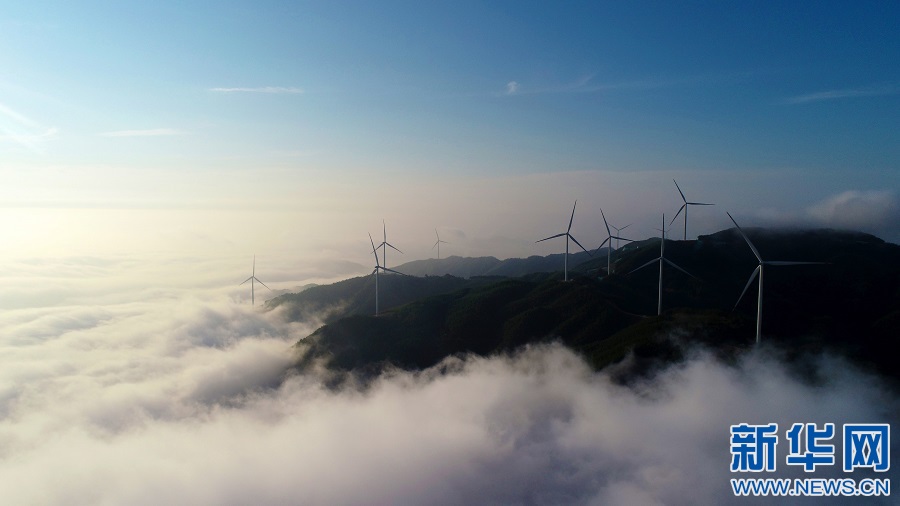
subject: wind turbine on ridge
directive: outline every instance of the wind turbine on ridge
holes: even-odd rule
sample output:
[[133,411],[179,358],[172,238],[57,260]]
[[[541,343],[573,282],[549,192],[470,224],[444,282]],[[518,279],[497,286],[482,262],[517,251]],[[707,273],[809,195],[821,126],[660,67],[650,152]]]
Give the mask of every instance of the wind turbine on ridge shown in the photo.
[[675,268],[696,279],[698,278],[664,257],[664,248],[666,239],[665,224],[665,218],[663,213],[662,218],[662,229],[656,229],[662,232],[661,239],[660,256],[644,264],[628,273],[629,275],[641,269],[650,265],[655,262],[659,263],[658,303],[658,308],[657,316],[661,315],[662,298],[663,288],[663,264],[666,263]]
[[271,288],[266,285],[262,281],[255,277],[255,255],[254,253],[253,262],[253,267],[251,276],[242,282],[239,286],[244,284],[249,281],[251,284],[251,305],[255,307],[255,282],[259,282],[271,291]]
[[558,234],[536,241],[536,243],[559,237],[566,236],[566,250],[564,258],[564,280],[568,282],[567,267],[567,263],[569,251],[569,238],[573,241],[587,253],[591,255],[570,233],[574,217],[575,207],[578,204],[576,199],[573,209],[568,227],[566,232]]
[[[626,225],[622,227],[617,227],[614,225],[610,224],[609,226],[617,231],[617,236],[623,230],[632,225],[630,224]],[[616,248],[618,251],[619,247],[619,239],[620,238],[616,237]]]
[[757,317],[756,328],[756,344],[759,344],[761,339],[761,318],[763,298],[763,271],[764,265],[778,266],[826,264],[823,262],[785,261],[765,261],[755,247],[730,214],[726,212],[729,217],[754,254],[759,263],[758,267],[754,270],[750,277],[733,309],[734,310],[740,302],[742,298],[757,275],[759,276]]
[[402,254],[404,253],[397,248],[386,241],[386,226],[383,219],[383,241],[378,247],[382,248],[382,262],[386,269],[386,247],[390,247]]
[[607,253],[608,262],[607,269],[607,275],[611,274],[611,265],[612,243],[612,239],[629,241],[633,241],[626,238],[622,238],[618,236],[613,236],[611,233],[610,227],[601,208],[601,212],[608,235],[607,239],[602,242],[595,251],[599,251],[603,246],[605,244],[609,241],[609,245]]
[[684,211],[684,240],[686,240],[687,234],[687,221],[688,207],[691,205],[701,205],[705,206],[716,205],[710,203],[692,202],[688,202],[686,198],[675,180],[673,180],[679,192],[684,203],[683,204],[673,218],[670,226],[675,220],[682,210]]
[[448,244],[448,242],[446,241],[441,240],[436,229],[435,228],[435,232],[437,239],[435,244],[434,244],[432,249],[433,249],[437,248],[438,260],[440,260],[440,244],[443,243]]
[[387,268],[381,265],[378,258],[377,252],[377,248],[374,244],[371,234],[369,234],[370,240],[372,247],[372,251],[375,257],[376,264],[372,272],[375,276],[375,316],[378,316],[379,312],[378,280],[378,270],[392,272],[396,274],[406,275],[395,270]]

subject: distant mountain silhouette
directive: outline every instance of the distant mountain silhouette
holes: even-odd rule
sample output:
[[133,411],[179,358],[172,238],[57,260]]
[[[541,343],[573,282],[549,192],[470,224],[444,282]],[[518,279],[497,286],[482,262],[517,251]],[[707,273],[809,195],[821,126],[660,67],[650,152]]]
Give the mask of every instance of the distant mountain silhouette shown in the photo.
[[[500,260],[494,257],[466,257],[452,256],[445,258],[410,261],[395,268],[405,274],[417,276],[441,276],[447,274],[454,276],[465,278],[476,276],[496,276],[517,277],[534,273],[562,271],[564,263],[564,254],[554,254],[546,256],[531,256],[527,258],[515,258]],[[578,253],[571,253],[568,260],[570,271],[575,266],[590,259],[589,254],[582,251]],[[605,250],[599,253],[605,258]]]
[[[401,307],[381,316],[372,318],[374,287],[371,276],[308,289],[299,295],[274,298],[267,307],[289,304],[288,316],[295,319],[321,310],[338,299],[347,301],[326,320],[330,322],[299,343],[298,368],[323,360],[335,371],[380,371],[386,364],[409,369],[428,367],[453,354],[468,353],[487,355],[554,338],[582,354],[597,368],[617,362],[631,352],[638,369],[659,360],[677,360],[680,352],[674,341],[699,341],[726,355],[753,345],[755,330],[757,284],[753,283],[733,313],[732,309],[758,261],[734,228],[688,241],[666,241],[666,257],[698,278],[667,268],[663,280],[663,315],[656,317],[658,269],[654,264],[634,273],[627,273],[659,255],[659,238],[638,242],[617,252],[612,276],[605,273],[606,258],[581,263],[574,280],[564,284],[560,265],[557,272],[531,274],[518,278],[431,276],[425,277],[387,276],[380,296]],[[779,344],[796,354],[827,348],[837,350],[894,378],[900,378],[893,351],[900,336],[900,247],[863,233],[826,230],[745,230],[765,260],[815,261],[829,264],[766,268],[764,289],[763,344]]]

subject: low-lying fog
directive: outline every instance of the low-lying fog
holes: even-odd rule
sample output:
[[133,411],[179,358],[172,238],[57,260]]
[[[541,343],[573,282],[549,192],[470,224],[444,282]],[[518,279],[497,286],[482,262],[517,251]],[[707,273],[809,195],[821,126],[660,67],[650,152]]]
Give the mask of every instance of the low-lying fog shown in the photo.
[[[32,301],[0,312],[0,501],[4,504],[412,504],[722,504],[734,500],[729,483],[729,471],[729,425],[778,422],[782,433],[792,422],[897,422],[900,403],[874,378],[830,356],[816,362],[823,381],[813,386],[797,380],[771,353],[749,353],[737,366],[724,366],[699,351],[686,363],[661,372],[651,381],[628,387],[616,385],[561,346],[534,347],[510,357],[457,359],[448,373],[392,374],[367,389],[326,390],[315,375],[284,375],[292,357],[290,347],[315,327],[284,323],[279,316],[236,303],[236,288],[208,281],[199,288],[167,287],[156,277],[139,274],[183,266],[179,264],[65,259],[13,266],[21,275],[8,275],[0,298]],[[802,471],[782,465],[773,477],[803,477]],[[814,473],[816,477],[844,477],[837,466]]]

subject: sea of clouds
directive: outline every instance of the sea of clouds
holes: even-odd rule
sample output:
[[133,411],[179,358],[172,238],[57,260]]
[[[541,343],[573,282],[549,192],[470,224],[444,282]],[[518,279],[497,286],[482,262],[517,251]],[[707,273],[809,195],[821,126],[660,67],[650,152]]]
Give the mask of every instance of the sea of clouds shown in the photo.
[[[14,265],[15,273],[6,272],[2,299],[20,301],[0,311],[0,504],[207,505],[284,504],[721,504],[734,502],[730,486],[729,426],[739,423],[778,423],[782,433],[794,422],[897,423],[900,401],[879,379],[828,355],[811,360],[818,381],[804,381],[771,350],[760,349],[727,366],[698,349],[689,360],[628,386],[618,384],[560,345],[532,347],[506,357],[451,359],[441,367],[417,373],[393,372],[364,388],[327,389],[315,373],[290,373],[294,343],[315,329],[315,323],[285,323],[279,314],[236,303],[235,288],[216,283],[216,262],[192,270],[197,283],[167,284],[162,279],[181,279],[185,262],[146,263],[130,259],[79,259],[37,260]],[[782,464],[772,477],[803,477],[803,472]],[[815,472],[814,477],[845,477],[837,467]],[[864,504],[889,504],[891,498],[869,499]],[[885,477],[896,477],[896,465]]]

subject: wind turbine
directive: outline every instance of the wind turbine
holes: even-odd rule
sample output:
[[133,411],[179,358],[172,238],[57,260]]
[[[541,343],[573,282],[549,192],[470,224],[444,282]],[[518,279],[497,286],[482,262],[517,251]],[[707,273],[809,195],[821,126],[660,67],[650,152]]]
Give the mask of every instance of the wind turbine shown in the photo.
[[434,244],[432,249],[433,249],[437,248],[438,260],[440,259],[440,244],[443,243],[447,244],[449,242],[441,240],[436,229],[435,230],[435,231],[437,239],[435,244]]
[[254,254],[253,262],[253,266],[252,275],[241,283],[239,286],[244,284],[249,281],[251,284],[251,305],[255,307],[255,282],[260,282],[262,285],[271,290],[267,285],[257,278],[255,276],[255,256]]
[[[626,225],[620,228],[610,224],[609,226],[617,231],[617,235],[620,234],[621,230],[628,228],[631,224]],[[619,247],[619,242],[618,244],[619,239],[620,238],[616,237],[616,248],[618,251]]]
[[696,202],[688,202],[685,197],[679,186],[678,187],[677,182],[673,179],[684,203],[673,218],[672,223],[671,221],[670,226],[675,220],[682,210],[684,211],[684,240],[686,240],[687,225],[687,221],[688,207],[691,205],[702,205],[706,206],[715,204]]
[[383,219],[383,241],[378,247],[382,248],[382,261],[386,268],[386,247],[390,247],[402,254],[403,252],[386,241],[386,226]]
[[369,233],[370,241],[372,246],[372,250],[376,260],[376,264],[372,272],[375,276],[375,316],[378,316],[379,312],[378,282],[378,270],[384,271],[391,272],[402,275],[406,275],[399,272],[385,267],[380,264],[377,253],[377,249],[371,236]]
[[740,302],[742,298],[757,275],[759,276],[757,316],[756,329],[756,344],[760,344],[761,328],[761,317],[763,298],[763,271],[764,265],[780,266],[795,265],[801,265],[824,264],[824,262],[781,261],[764,261],[758,251],[730,214],[726,213],[737,228],[738,231],[747,243],[759,263],[758,267],[754,270],[733,309],[734,310]]
[[577,204],[577,200],[576,200],[570,219],[570,221],[566,232],[558,234],[536,241],[536,243],[559,237],[566,236],[566,252],[564,258],[564,280],[568,282],[567,269],[567,262],[569,251],[569,238],[573,241],[586,252],[591,255],[570,233],[574,217],[575,207]]
[[663,288],[663,264],[667,263],[671,266],[692,277],[697,278],[672,262],[664,257],[665,235],[665,219],[663,213],[662,220],[662,229],[657,229],[661,231],[662,235],[659,257],[649,261],[641,266],[628,273],[631,274],[655,262],[659,262],[659,276],[658,299],[658,309],[657,316],[661,315],[662,298]]
[[607,257],[608,257],[607,274],[610,274],[611,265],[612,239],[629,241],[633,241],[626,238],[622,238],[618,236],[612,236],[611,232],[610,227],[601,208],[601,212],[608,235],[607,239],[604,240],[598,247],[595,251],[599,251],[602,246],[608,242],[610,243],[608,248]]

